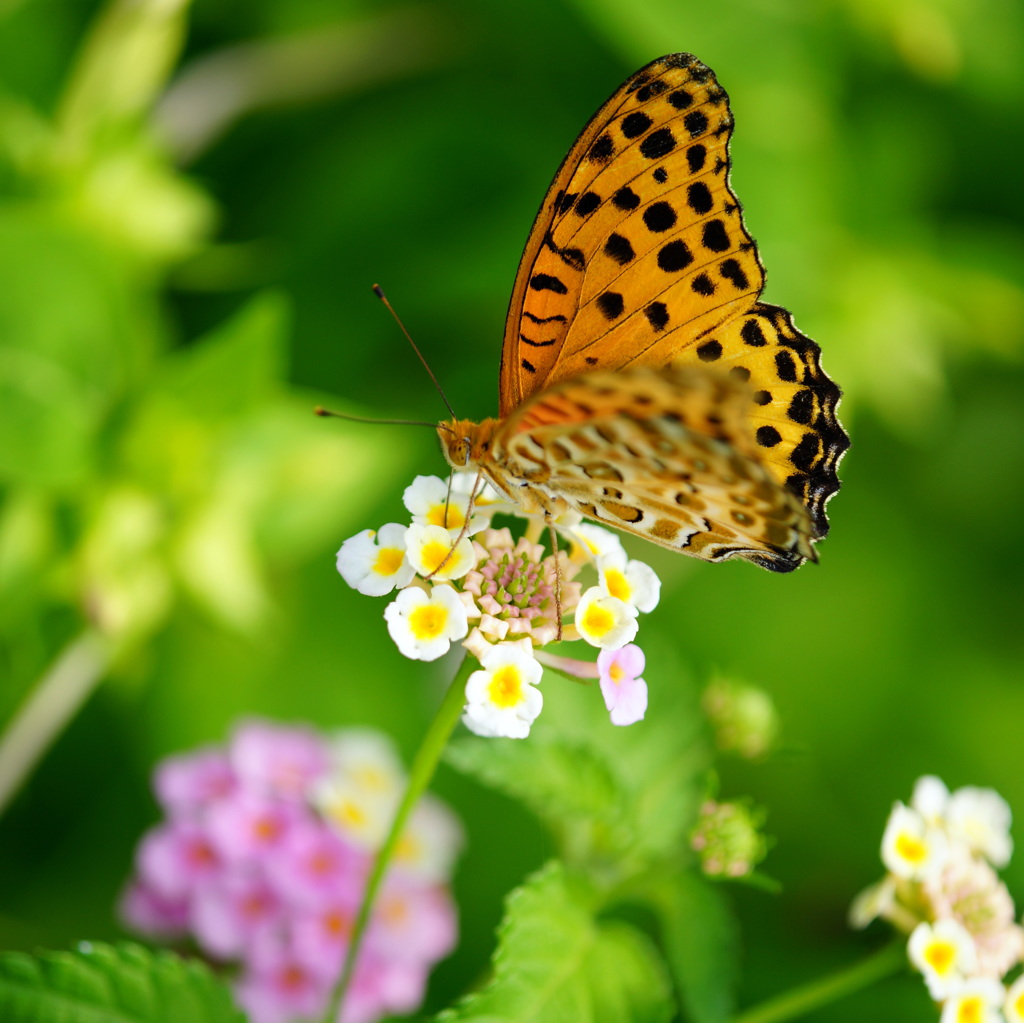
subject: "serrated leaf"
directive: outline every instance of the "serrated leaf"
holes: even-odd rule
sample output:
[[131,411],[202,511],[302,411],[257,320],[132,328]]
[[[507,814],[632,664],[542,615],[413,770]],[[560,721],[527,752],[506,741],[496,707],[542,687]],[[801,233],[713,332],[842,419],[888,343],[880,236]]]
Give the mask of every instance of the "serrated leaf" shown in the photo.
[[233,1005],[229,991],[201,963],[164,952],[154,953],[142,947],[126,943],[115,946],[85,943],[72,952],[45,952],[35,956],[18,952],[0,953],[0,1018],[6,1023],[206,1023],[243,1023],[244,1015]]
[[724,1023],[732,1017],[735,1007],[734,991],[738,950],[737,927],[729,904],[721,889],[693,873],[682,873],[651,883],[645,894],[659,919],[665,955],[688,1020],[692,1023]]
[[493,964],[493,977],[487,985],[438,1017],[438,1023],[662,1023],[673,1016],[674,1004],[669,983],[654,947],[642,933],[626,923],[598,921],[587,887],[569,875],[560,863],[551,863],[509,895]]
[[447,763],[525,804],[558,835],[566,858],[577,862],[599,849],[606,851],[622,847],[629,839],[620,818],[624,795],[606,763],[597,752],[579,743],[563,742],[554,737],[547,741],[538,740],[525,743],[517,740],[465,738],[450,743],[445,755]]

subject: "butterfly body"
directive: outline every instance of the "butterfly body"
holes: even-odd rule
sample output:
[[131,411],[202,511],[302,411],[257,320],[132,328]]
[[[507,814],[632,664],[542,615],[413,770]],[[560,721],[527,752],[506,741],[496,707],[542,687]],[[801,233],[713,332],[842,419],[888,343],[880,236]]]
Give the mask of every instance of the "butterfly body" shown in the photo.
[[673,54],[653,62],[629,78],[591,119],[556,175],[530,233],[510,302],[502,356],[498,419],[441,423],[439,432],[447,458],[457,468],[476,467],[501,493],[527,510],[557,516],[568,509],[707,561],[741,557],[773,570],[788,571],[815,557],[813,543],[828,532],[825,504],[840,486],[835,470],[849,442],[836,417],[839,389],[821,370],[818,346],[796,329],[787,310],[758,301],[765,273],[728,181],[731,116],[727,97],[708,68],[689,54]]

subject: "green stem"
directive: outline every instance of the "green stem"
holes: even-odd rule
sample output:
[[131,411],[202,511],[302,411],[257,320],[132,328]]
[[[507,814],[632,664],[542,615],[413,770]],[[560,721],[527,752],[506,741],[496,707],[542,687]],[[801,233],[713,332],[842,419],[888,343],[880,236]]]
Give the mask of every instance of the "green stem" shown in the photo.
[[4,810],[45,753],[92,692],[107,670],[110,657],[109,645],[97,632],[87,629],[70,642],[61,652],[53,664],[34,686],[14,715],[0,738],[0,814]]
[[905,941],[899,941],[886,946],[866,959],[831,975],[800,986],[742,1012],[733,1018],[732,1023],[779,1023],[798,1018],[855,992],[899,970],[907,964]]
[[430,783],[449,739],[460,718],[465,705],[465,685],[476,663],[470,658],[465,656],[422,742],[413,762],[407,787],[385,840],[376,856],[353,929],[342,975],[324,1019],[326,1023],[334,1023],[337,1019],[354,971],[363,937],[372,912],[375,898],[412,809]]

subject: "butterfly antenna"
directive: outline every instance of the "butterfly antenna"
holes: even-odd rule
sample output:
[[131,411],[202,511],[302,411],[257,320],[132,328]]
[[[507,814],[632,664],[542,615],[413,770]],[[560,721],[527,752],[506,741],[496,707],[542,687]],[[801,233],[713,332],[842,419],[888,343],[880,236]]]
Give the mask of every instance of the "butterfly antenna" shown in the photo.
[[456,414],[428,363],[395,311],[379,284],[373,284],[372,288],[376,296],[380,299],[396,322],[425,368],[453,419],[457,419]]
[[434,429],[438,429],[438,424],[429,422],[398,419],[381,419],[364,417],[340,413],[326,409],[321,406],[316,406],[313,413],[318,416],[338,418],[349,421],[374,424],[393,425],[410,425],[425,426]]
[[450,467],[446,494],[446,498],[444,512],[444,524],[445,528],[448,528],[448,520],[449,510],[454,474],[454,468]]

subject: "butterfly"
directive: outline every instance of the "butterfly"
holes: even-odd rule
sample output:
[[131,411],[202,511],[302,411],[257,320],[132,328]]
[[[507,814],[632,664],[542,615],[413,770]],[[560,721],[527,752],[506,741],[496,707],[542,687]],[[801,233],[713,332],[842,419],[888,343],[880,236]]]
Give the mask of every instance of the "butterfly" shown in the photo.
[[474,469],[510,501],[551,520],[569,510],[706,561],[741,559],[784,573],[817,556],[813,544],[827,534],[826,502],[838,489],[837,465],[850,442],[836,416],[841,391],[821,370],[818,345],[795,328],[788,310],[758,301],[766,277],[754,242],[744,227],[739,202],[729,186],[729,141],[733,125],[727,96],[710,69],[689,53],[662,56],[631,76],[596,113],[577,140],[553,180],[529,235],[512,293],[501,356],[499,417],[476,422],[454,419],[438,424],[445,457],[456,469]]

